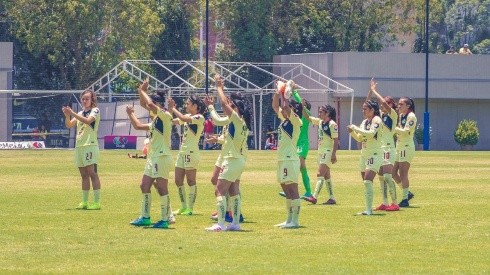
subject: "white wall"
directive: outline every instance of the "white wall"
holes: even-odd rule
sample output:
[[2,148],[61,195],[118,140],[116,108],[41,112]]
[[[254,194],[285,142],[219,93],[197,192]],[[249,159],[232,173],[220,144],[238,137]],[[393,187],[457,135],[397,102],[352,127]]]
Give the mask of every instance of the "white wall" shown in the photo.
[[[12,89],[12,82],[13,60],[13,43],[9,42],[0,42],[0,90],[5,90]],[[11,141],[12,127],[12,103],[11,99],[10,94],[4,94],[0,93],[0,141]]]

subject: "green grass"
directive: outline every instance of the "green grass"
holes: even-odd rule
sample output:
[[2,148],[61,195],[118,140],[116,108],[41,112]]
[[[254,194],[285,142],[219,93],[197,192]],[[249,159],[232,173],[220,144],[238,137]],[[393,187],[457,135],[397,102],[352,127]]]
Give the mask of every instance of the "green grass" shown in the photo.
[[[241,232],[205,232],[204,228],[212,224],[209,217],[216,204],[209,179],[218,151],[203,151],[198,176],[198,196],[193,217],[180,217],[170,230],[156,230],[131,227],[128,222],[139,215],[141,197],[139,187],[145,161],[127,158],[126,151],[102,151],[99,170],[102,186],[102,211],[75,211],[80,199],[80,175],[72,163],[73,151],[51,150],[27,151],[0,151],[0,273],[212,273],[221,271],[244,273],[490,273],[490,152],[417,152],[411,170],[411,190],[416,194],[410,208],[397,212],[384,212],[370,217],[354,215],[364,208],[364,188],[357,170],[359,151],[340,151],[332,174],[338,205],[330,206],[302,204],[300,220],[303,227],[297,230],[284,230],[272,227],[285,219],[285,202],[277,193],[281,190],[275,179],[276,155],[273,151],[251,152],[242,178],[243,210],[246,219]],[[313,187],[316,180],[316,152],[312,151],[307,162]],[[179,204],[172,171],[170,178],[171,201],[175,209]],[[159,217],[159,201],[154,190],[152,213],[154,219]],[[375,205],[380,204],[379,183],[375,180]],[[325,189],[321,191],[320,202],[326,199]]]

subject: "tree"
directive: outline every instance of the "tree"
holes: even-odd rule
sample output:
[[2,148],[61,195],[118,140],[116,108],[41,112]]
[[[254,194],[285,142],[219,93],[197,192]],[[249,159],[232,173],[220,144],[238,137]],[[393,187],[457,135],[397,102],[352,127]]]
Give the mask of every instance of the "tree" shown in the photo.
[[87,0],[81,1],[74,0],[58,1],[53,2],[45,0],[37,1],[18,0],[5,3],[7,14],[13,25],[13,32],[16,36],[36,58],[46,56],[50,64],[58,70],[60,87],[67,89],[83,89],[123,59],[130,58],[139,59],[148,58],[158,37],[164,27],[159,20],[155,1],[108,0],[104,1]]

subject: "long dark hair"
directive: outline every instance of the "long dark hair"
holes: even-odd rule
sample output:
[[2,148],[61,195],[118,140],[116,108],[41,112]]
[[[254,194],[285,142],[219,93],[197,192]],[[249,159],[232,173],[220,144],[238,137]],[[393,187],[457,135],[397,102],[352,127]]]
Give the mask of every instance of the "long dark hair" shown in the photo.
[[251,123],[252,117],[251,108],[249,103],[243,95],[239,92],[233,92],[230,96],[231,99],[233,103],[237,108],[239,112],[239,113],[243,118],[245,122],[248,129],[252,131],[252,127]]
[[391,96],[387,96],[385,97],[384,98],[384,99],[389,106],[394,110],[397,110],[397,105],[393,98]]
[[205,112],[206,108],[204,101],[199,97],[195,95],[191,95],[190,97],[189,95],[189,99],[193,104],[197,105],[197,110],[199,114],[203,114]]
[[156,91],[150,95],[150,99],[155,103],[158,103],[163,106],[165,104],[166,94],[164,91]]
[[406,103],[408,107],[411,112],[415,113],[415,104],[412,98],[406,97],[401,97],[400,99],[404,101],[405,105]]
[[303,105],[302,104],[297,102],[292,98],[290,99],[289,100],[289,104],[290,106],[293,110],[295,114],[302,118]]
[[334,121],[336,121],[336,112],[335,108],[328,104],[324,105],[319,108],[324,111],[328,114],[330,119]]
[[367,104],[369,108],[374,110],[374,115],[376,116],[380,116],[380,112],[379,105],[376,101],[372,100],[367,100],[365,103]]

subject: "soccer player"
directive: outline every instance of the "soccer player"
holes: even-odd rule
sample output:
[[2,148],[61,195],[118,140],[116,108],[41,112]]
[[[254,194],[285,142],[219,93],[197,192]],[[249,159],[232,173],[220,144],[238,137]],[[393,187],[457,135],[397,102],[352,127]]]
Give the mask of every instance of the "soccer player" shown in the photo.
[[[76,113],[68,106],[61,107],[65,117],[65,125],[68,129],[76,126],[75,161],[82,178],[82,202],[78,205],[77,209],[97,210],[101,210],[100,199],[100,192],[101,186],[99,177],[97,171],[97,167],[99,155],[98,138],[97,140],[100,117],[100,111],[97,107],[97,101],[95,93],[91,90],[85,90],[80,97],[82,103],[83,111]],[[88,200],[91,184],[94,196],[94,202],[89,205]]]
[[300,162],[297,152],[297,145],[300,134],[302,122],[298,114],[302,114],[302,105],[293,99],[287,101],[282,95],[282,107],[280,107],[280,91],[279,88],[273,96],[272,105],[273,109],[278,116],[281,122],[278,128],[278,160],[277,179],[281,186],[286,196],[286,207],[288,215],[286,221],[274,226],[286,229],[299,227],[299,217],[301,201],[299,196],[298,185],[298,181]]
[[[398,211],[399,207],[397,203],[396,189],[395,182],[392,175],[396,152],[394,139],[395,129],[398,118],[395,101],[390,96],[382,97],[376,90],[377,83],[372,79],[370,82],[370,90],[367,99],[370,99],[372,95],[376,96],[381,104],[381,117],[383,124],[380,131],[382,131],[382,143],[381,147],[383,152],[383,162],[379,172],[379,177],[381,188],[383,203],[374,210]],[[388,189],[391,199],[391,204],[388,203]]]
[[[251,128],[251,112],[244,99],[236,99],[232,96],[230,102],[224,94],[224,81],[218,73],[215,77],[217,91],[224,113],[229,119],[227,130],[224,134],[225,139],[221,153],[223,160],[216,187],[217,191],[217,200],[218,222],[210,227],[206,228],[207,231],[212,231],[217,232],[225,230],[230,231],[236,231],[240,230],[240,225],[239,221],[241,209],[241,202],[239,184],[237,180],[239,180],[245,165],[245,157],[248,133]],[[232,222],[225,229],[225,218],[227,206],[226,195],[228,192],[230,197],[229,202],[232,206],[232,214],[233,218]],[[212,111],[215,107],[208,101],[208,110]]]
[[155,114],[151,123],[142,124],[135,115],[133,107],[127,106],[126,110],[133,127],[138,130],[145,130],[150,132],[149,153],[146,162],[144,173],[140,187],[142,192],[141,215],[136,219],[130,222],[131,225],[138,226],[147,226],[151,225],[150,213],[151,207],[151,188],[153,184],[160,195],[161,219],[151,227],[165,229],[169,227],[169,221],[171,212],[170,207],[170,201],[168,193],[168,182],[169,168],[172,162],[171,149],[170,145],[171,143],[172,115],[163,109],[165,101],[165,94],[157,92],[151,95],[151,98],[147,93],[149,81],[145,80],[138,88],[141,106]]
[[364,119],[359,127],[352,124],[348,126],[348,131],[356,141],[361,142],[362,144],[361,156],[359,166],[364,185],[365,185],[365,198],[366,210],[357,215],[372,215],[373,195],[373,180],[378,172],[382,162],[382,152],[381,147],[382,133],[380,130],[382,123],[380,116],[379,106],[377,102],[372,100],[367,100],[363,105],[362,110]]
[[415,114],[415,105],[413,99],[406,97],[401,97],[398,103],[398,107],[399,117],[398,124],[395,130],[397,137],[396,152],[395,163],[393,169],[394,171],[393,176],[396,182],[401,184],[403,192],[403,198],[399,204],[399,207],[409,207],[409,202],[414,196],[409,189],[409,180],[408,176],[410,165],[415,153],[415,146],[413,137],[415,132],[417,121]]
[[336,122],[336,109],[327,104],[320,107],[319,112],[319,118],[314,117],[309,115],[309,113],[305,111],[305,105],[303,105],[303,117],[315,125],[319,126],[318,129],[318,164],[317,181],[314,193],[311,197],[307,197],[306,200],[316,205],[318,196],[323,185],[325,183],[327,189],[329,194],[329,199],[322,204],[327,205],[331,205],[336,204],[336,202],[333,191],[333,185],[330,173],[330,169],[337,160],[336,153],[338,146],[338,127]]
[[[303,113],[298,114],[302,122],[301,129],[297,144],[297,153],[299,157],[300,163],[300,169],[302,180],[305,190],[305,194],[301,198],[308,201],[312,201],[314,199],[312,197],[310,180],[307,169],[305,160],[306,160],[309,150],[309,138],[308,134],[309,126],[310,121],[303,116],[305,112],[311,116],[311,104],[307,101],[302,99],[298,92],[294,87],[294,82],[288,80],[288,85],[292,85],[293,87],[289,88],[293,91],[292,93],[292,97],[299,105],[305,103],[305,107]],[[280,195],[285,196],[284,192],[281,192]]]
[[[185,106],[187,114],[185,116],[177,110],[174,100],[170,98],[168,108],[177,118],[173,122],[180,125],[184,123],[184,129],[182,141],[175,166],[175,182],[178,188],[181,207],[172,214],[177,215],[192,215],[197,193],[196,177],[198,164],[200,159],[199,140],[204,128],[204,116],[202,115],[206,108],[204,102],[198,97],[194,95],[188,97]],[[184,183],[184,178],[187,178],[187,183],[189,186],[189,196],[187,201]]]

